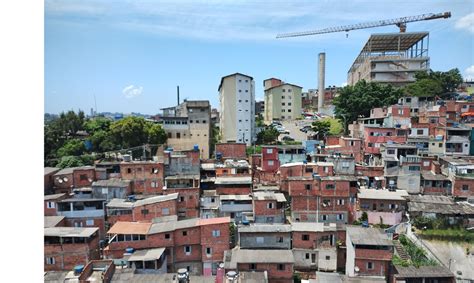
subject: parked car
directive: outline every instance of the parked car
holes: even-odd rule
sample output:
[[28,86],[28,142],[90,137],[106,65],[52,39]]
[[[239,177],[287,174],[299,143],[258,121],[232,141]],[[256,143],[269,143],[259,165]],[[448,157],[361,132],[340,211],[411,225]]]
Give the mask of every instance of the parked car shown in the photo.
[[295,139],[290,136],[286,135],[282,137],[281,140],[284,141],[295,141]]
[[301,128],[300,127],[300,131],[306,133],[310,130],[312,129],[312,127],[308,125],[306,126],[305,126]]

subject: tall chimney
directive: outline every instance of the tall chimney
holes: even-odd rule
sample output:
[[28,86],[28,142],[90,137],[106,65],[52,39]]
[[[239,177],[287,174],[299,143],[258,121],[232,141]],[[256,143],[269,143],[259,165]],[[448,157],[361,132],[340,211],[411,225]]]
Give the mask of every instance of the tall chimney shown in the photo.
[[325,52],[319,53],[319,72],[318,91],[318,112],[321,112],[324,102],[325,82],[325,53],[323,53]]
[[177,105],[181,104],[180,103],[179,90],[179,86],[177,86]]

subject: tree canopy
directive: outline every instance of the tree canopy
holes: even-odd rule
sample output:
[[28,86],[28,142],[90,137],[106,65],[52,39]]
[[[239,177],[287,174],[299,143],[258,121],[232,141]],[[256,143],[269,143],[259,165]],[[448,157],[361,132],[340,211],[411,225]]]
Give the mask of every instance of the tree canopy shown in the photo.
[[274,127],[272,126],[266,126],[264,129],[257,134],[257,144],[269,144],[276,143],[278,138],[279,134],[278,130]]
[[409,96],[438,96],[442,97],[444,94],[448,94],[454,92],[459,85],[463,82],[463,79],[460,72],[456,67],[446,72],[436,71],[429,70],[429,72],[423,71],[418,72],[414,75],[416,80],[414,83],[407,85],[404,89],[405,94]]
[[[58,118],[52,120],[46,123],[44,129],[45,155],[45,165],[66,167],[83,165],[91,163],[91,156],[86,154],[94,152],[99,153],[144,145],[145,144],[162,144],[166,142],[167,136],[161,125],[156,124],[139,117],[128,117],[115,122],[110,119],[102,117],[98,117],[86,119],[82,110],[76,114],[73,110],[66,113],[61,113]],[[86,131],[87,135],[78,135],[78,131]],[[53,160],[59,160],[59,164],[56,162],[47,162]],[[86,148],[86,144],[91,145]]]
[[393,87],[390,85],[381,84],[376,82],[366,82],[364,79],[351,86],[346,86],[341,89],[338,96],[334,98],[333,103],[335,107],[335,113],[337,118],[344,122],[344,129],[347,129],[347,125],[361,116],[368,117],[372,108],[387,106],[395,104],[402,95],[402,91]]

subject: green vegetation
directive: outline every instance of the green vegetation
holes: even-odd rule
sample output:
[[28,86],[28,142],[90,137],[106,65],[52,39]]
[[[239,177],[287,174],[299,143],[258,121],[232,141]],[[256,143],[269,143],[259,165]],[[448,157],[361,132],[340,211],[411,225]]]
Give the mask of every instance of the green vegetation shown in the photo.
[[362,222],[367,221],[368,221],[368,216],[367,212],[364,211],[359,219],[355,220],[354,220],[352,224],[355,225],[362,225]]
[[[403,247],[410,257],[410,260],[406,261],[410,264],[408,265],[413,265],[418,268],[418,267],[423,266],[435,266],[439,264],[435,261],[426,257],[426,251],[416,245],[404,235],[402,235],[404,234],[400,235],[399,240]],[[405,261],[402,261],[402,265],[405,266],[404,264],[406,264]],[[392,263],[396,264],[395,262]]]
[[249,156],[253,154],[260,154],[262,151],[262,147],[259,145],[255,145],[257,146],[249,146],[246,148],[246,152],[247,156]]
[[338,135],[342,133],[343,131],[343,126],[339,119],[331,118],[323,118],[325,119],[318,120],[312,123],[312,130],[317,133],[322,133],[321,137],[323,137],[329,135]]
[[263,116],[262,114],[259,114],[256,119],[255,121],[256,123],[256,127],[263,127],[265,126]]
[[420,235],[424,238],[441,240],[457,242],[465,242],[474,243],[474,233],[466,230],[457,228],[458,229],[438,229],[422,230]]
[[257,134],[257,144],[276,144],[279,134],[275,127],[271,126],[266,126],[264,129]]
[[406,267],[410,266],[410,262],[409,260],[405,260],[401,259],[398,255],[393,255],[392,259],[392,263],[393,265]]
[[211,134],[210,151],[211,155],[214,156],[215,148],[216,144],[220,142],[221,138],[219,126],[213,125],[211,130]]
[[388,106],[396,103],[403,94],[401,90],[395,88],[390,85],[386,85],[374,82],[366,82],[365,79],[357,82],[354,86],[346,86],[341,89],[338,96],[334,98],[333,103],[335,106],[335,113],[337,118],[344,122],[344,128],[347,133],[347,125],[353,121],[357,120],[358,116],[368,117],[372,108]]
[[438,96],[443,97],[443,95],[451,93],[455,91],[458,85],[462,83],[463,79],[458,69],[456,68],[450,70],[446,72],[434,71],[430,70],[430,72],[422,71],[424,72],[417,72],[415,75],[416,81],[413,83],[405,87],[404,92],[409,96]]
[[312,123],[312,132],[313,130],[316,134],[317,139],[321,140],[325,138],[328,134],[330,130],[331,124],[332,123],[328,120],[324,119],[325,120],[318,120]]
[[61,113],[58,118],[47,121],[44,127],[44,136],[45,150],[44,154],[45,162],[45,166],[59,166],[61,168],[93,164],[95,157],[101,156],[93,153],[99,153],[144,145],[145,144],[162,144],[167,140],[167,135],[160,125],[150,122],[138,117],[130,117],[114,122],[109,119],[103,117],[99,117],[87,120],[81,110],[76,114],[73,110],[66,113]]

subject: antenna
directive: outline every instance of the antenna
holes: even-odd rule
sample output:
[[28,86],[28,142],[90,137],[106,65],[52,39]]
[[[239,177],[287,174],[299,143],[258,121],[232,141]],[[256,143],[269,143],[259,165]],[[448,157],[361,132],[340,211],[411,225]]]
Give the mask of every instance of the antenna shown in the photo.
[[179,88],[179,84],[177,87],[177,105],[181,104],[180,103],[180,97]]

